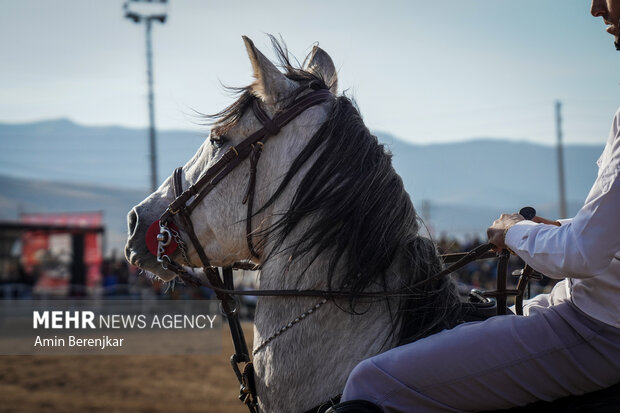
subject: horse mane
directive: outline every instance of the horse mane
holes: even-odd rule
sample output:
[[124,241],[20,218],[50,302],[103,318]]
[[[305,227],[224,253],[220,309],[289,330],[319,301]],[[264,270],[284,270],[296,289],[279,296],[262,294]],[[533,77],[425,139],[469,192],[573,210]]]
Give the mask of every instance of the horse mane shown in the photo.
[[[391,155],[365,125],[356,105],[347,96],[338,96],[333,103],[331,112],[326,120],[293,162],[274,194],[256,213],[262,211],[274,202],[311,157],[316,157],[295,192],[288,210],[278,217],[272,225],[259,231],[263,240],[269,239],[275,244],[272,253],[265,260],[282,253],[290,254],[291,261],[307,256],[313,261],[320,256],[328,258],[327,286],[329,290],[345,290],[351,292],[347,311],[360,315],[358,304],[366,301],[358,295],[367,289],[386,291],[396,288],[409,288],[408,294],[398,298],[398,308],[392,314],[392,334],[396,336],[398,345],[416,340],[455,325],[459,316],[459,301],[454,284],[448,276],[439,279],[429,278],[443,268],[432,240],[419,236],[418,217],[401,179],[392,166]],[[277,56],[288,77],[299,82],[319,81],[326,89],[325,80],[292,65],[285,46],[271,36]],[[227,123],[237,121],[247,108],[250,90],[249,87],[238,89],[242,94],[238,101],[217,115]],[[302,237],[291,242],[290,235],[303,219],[307,226]],[[409,287],[426,279],[431,280],[414,288]],[[395,300],[385,298],[387,305],[392,306]],[[395,263],[401,271],[394,272]],[[338,278],[334,277],[338,268]]]

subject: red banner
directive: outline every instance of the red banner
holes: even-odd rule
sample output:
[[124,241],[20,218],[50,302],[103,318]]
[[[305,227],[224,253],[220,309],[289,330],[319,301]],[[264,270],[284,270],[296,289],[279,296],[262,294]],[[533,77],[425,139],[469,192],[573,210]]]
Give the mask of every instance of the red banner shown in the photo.
[[72,235],[76,233],[84,234],[84,254],[83,258],[86,269],[86,286],[90,287],[100,285],[101,279],[102,247],[102,235],[97,231],[102,225],[102,212],[93,212],[91,213],[62,213],[40,214],[21,214],[21,221],[25,223],[44,226],[57,226],[66,228],[56,230],[47,228],[39,230],[35,229],[24,234],[22,240],[22,262],[25,270],[36,275],[38,280],[35,288],[43,289],[52,288],[60,290],[64,287],[68,287],[71,279],[71,267],[73,260]]

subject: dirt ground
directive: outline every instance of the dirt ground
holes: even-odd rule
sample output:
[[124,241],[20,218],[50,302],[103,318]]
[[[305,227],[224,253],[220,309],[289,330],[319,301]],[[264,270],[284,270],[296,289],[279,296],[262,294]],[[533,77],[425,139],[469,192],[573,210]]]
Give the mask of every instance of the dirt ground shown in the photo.
[[[229,332],[223,328],[223,352],[217,355],[165,356],[0,356],[0,412],[151,412],[182,413],[199,412],[238,413],[248,412],[237,398],[239,387],[229,363],[229,358],[233,351]],[[248,323],[243,326],[248,342],[252,343],[252,325]]]

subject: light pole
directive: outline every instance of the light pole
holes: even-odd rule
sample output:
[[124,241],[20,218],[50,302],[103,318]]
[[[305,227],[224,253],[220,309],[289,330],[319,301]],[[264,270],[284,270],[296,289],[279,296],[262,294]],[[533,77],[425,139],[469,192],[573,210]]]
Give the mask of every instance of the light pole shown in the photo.
[[152,193],[156,190],[158,185],[157,170],[157,158],[154,107],[153,77],[152,58],[151,26],[154,20],[164,24],[167,16],[166,14],[167,0],[127,0],[124,4],[125,17],[132,20],[136,23],[145,22],[146,32],[146,49],[148,89],[149,125],[149,143],[151,189]]
[[563,219],[567,218],[567,208],[565,184],[564,163],[562,137],[563,139],[562,128],[562,124],[561,109],[562,105],[560,101],[556,101],[555,105],[556,117],[557,153],[558,180],[559,184],[559,200],[560,218]]

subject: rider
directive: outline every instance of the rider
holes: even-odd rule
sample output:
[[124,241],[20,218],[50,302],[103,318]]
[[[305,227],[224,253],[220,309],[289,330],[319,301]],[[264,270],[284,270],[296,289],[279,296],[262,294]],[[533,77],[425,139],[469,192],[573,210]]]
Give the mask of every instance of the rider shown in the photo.
[[[500,409],[523,405],[539,400],[552,400],[573,394],[582,394],[620,383],[620,109],[614,119],[607,145],[597,163],[599,167],[598,175],[584,205],[574,218],[561,221],[561,226],[551,225],[539,218],[527,222],[520,214],[504,214],[487,229],[489,241],[497,247],[510,249],[535,269],[553,278],[569,277],[557,284],[550,294],[540,295],[529,301],[524,308],[525,317],[516,315],[495,317],[482,322],[466,323],[426,338],[388,351],[361,362],[350,374],[340,403],[331,409],[336,412],[458,412]],[[620,0],[592,0],[592,16],[603,17],[619,51]]]

